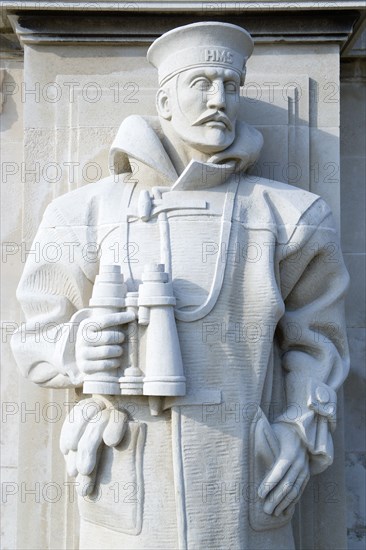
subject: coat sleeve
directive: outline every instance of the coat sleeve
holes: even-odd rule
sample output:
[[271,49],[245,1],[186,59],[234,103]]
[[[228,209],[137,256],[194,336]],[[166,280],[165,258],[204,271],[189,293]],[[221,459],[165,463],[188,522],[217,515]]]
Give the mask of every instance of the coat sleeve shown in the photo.
[[23,375],[41,386],[58,388],[73,387],[82,384],[82,376],[76,365],[74,349],[78,323],[76,318],[80,309],[86,306],[92,290],[92,284],[82,268],[82,259],[80,243],[75,233],[64,221],[59,210],[51,203],[45,213],[27,259],[17,291],[17,296],[25,316],[25,320],[14,334],[11,343],[14,356]]
[[[336,424],[337,391],[347,375],[349,368],[349,360],[344,309],[344,298],[350,280],[343,261],[338,238],[329,209],[320,199],[308,212],[289,243],[283,249],[283,256],[280,262],[280,274],[282,293],[285,303],[285,312],[278,326],[278,335],[285,378],[286,409],[275,421],[289,423],[295,427],[308,448],[312,473],[320,473],[333,462],[333,451],[332,434]],[[323,217],[320,222],[317,218],[319,211],[323,212]]]

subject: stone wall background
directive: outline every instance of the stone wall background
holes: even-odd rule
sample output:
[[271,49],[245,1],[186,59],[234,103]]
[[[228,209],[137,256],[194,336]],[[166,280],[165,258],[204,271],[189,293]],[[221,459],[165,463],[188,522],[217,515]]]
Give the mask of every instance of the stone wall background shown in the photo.
[[359,49],[358,56],[353,59],[344,60],[341,64],[341,85],[340,102],[341,124],[341,236],[343,254],[351,277],[351,285],[347,301],[347,321],[351,358],[351,372],[344,386],[345,410],[346,485],[347,489],[347,520],[349,548],[353,550],[364,550],[366,546],[366,430],[366,351],[365,347],[366,335],[365,313],[366,299],[365,292],[366,282],[366,227],[365,223],[366,201],[366,59],[361,57],[366,45],[366,31],[354,47]]
[[[19,320],[19,309],[14,299],[17,282],[23,267],[19,256],[14,255],[1,262],[1,331],[2,335],[1,356],[1,397],[2,407],[1,430],[1,475],[2,493],[1,534],[1,547],[11,549],[16,549],[17,509],[17,497],[11,496],[5,497],[6,486],[10,492],[15,490],[18,485],[18,450],[19,428],[20,419],[17,413],[19,401],[19,385],[23,382],[13,359],[9,344],[9,338],[6,327]],[[19,167],[23,159],[23,106],[20,95],[6,98],[2,93],[2,104],[0,117],[1,135],[1,187],[0,194],[2,207],[1,222],[1,235],[2,245],[7,242],[13,242],[17,243],[21,241],[21,225],[22,211],[19,199],[22,193],[22,184],[19,177],[10,175],[5,178],[4,169],[4,162],[10,162]],[[21,56],[10,57],[1,59],[0,75],[2,91],[9,85],[9,90],[14,86],[20,86],[23,79],[23,60]]]
[[[366,113],[366,62],[364,58],[366,35],[354,46],[355,54],[341,62],[340,104],[337,94],[336,108],[340,107],[341,121],[340,133],[341,137],[341,207],[340,211],[342,247],[351,277],[351,287],[347,302],[347,314],[351,353],[351,373],[345,385],[345,425],[348,545],[349,550],[365,550],[366,540],[365,482],[366,456],[365,426],[366,422],[365,391],[366,387],[365,312],[366,253],[365,244],[366,176],[366,150],[365,135]],[[22,472],[27,471],[27,448],[39,447],[39,461],[38,480],[48,482],[57,478],[49,478],[50,472],[62,464],[61,456],[51,468],[50,463],[58,454],[57,441],[53,441],[56,432],[45,417],[44,404],[64,400],[50,392],[36,388],[19,376],[8,345],[11,323],[21,321],[18,305],[14,299],[15,291],[23,266],[21,254],[9,254],[1,265],[2,277],[2,339],[1,376],[2,417],[1,432],[1,466],[2,498],[1,547],[5,550],[47,548],[73,548],[77,543],[77,528],[73,539],[52,540],[52,534],[63,530],[59,522],[64,516],[71,526],[75,515],[73,503],[67,500],[50,504],[54,495],[50,492],[44,500],[41,491],[38,503],[38,489],[30,478],[23,482],[18,477],[18,466]],[[24,115],[25,99],[20,92],[24,80],[22,51],[14,51],[2,56],[0,67],[0,77],[3,81],[2,113],[0,117],[2,146],[1,160],[2,166],[1,195],[2,209],[1,232],[3,244],[18,243],[29,236],[22,234],[23,217],[27,215],[22,206],[23,189],[30,181],[22,177],[20,168],[24,158]],[[37,531],[32,528],[32,514],[39,517]],[[22,516],[22,532],[17,532],[18,520]],[[19,438],[22,437],[21,455],[18,454]],[[51,449],[47,458],[44,454],[44,448]],[[27,125],[28,137],[32,130],[31,125]],[[12,87],[19,92],[10,93]],[[39,525],[43,533],[38,533]],[[31,147],[32,139],[27,146]]]

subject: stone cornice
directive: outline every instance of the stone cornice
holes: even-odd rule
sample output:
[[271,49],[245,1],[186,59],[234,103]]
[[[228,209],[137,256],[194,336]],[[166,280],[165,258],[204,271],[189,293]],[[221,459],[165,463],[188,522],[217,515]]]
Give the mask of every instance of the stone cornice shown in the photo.
[[167,13],[178,12],[183,13],[188,12],[204,14],[219,12],[231,13],[267,11],[298,11],[309,10],[314,11],[325,10],[340,11],[351,9],[365,9],[365,0],[324,0],[320,1],[308,0],[285,1],[281,0],[242,1],[232,0],[217,1],[197,0],[162,0],[158,1],[152,0],[113,0],[79,1],[75,0],[63,1],[25,0],[21,1],[13,0],[4,0],[1,7],[6,10],[26,11],[30,10],[51,11],[55,9],[59,10],[89,12],[97,11],[146,12],[154,12]]
[[352,34],[347,42],[344,46],[342,50],[341,54],[343,58],[350,57],[366,57],[366,10],[356,22],[354,26]]
[[[137,45],[148,45],[164,32],[177,26],[208,19],[207,15],[202,17],[197,14],[159,14],[138,12],[134,13],[112,13],[98,12],[83,13],[55,11],[43,12],[35,11],[7,15],[22,45],[23,44],[52,44],[69,45],[81,44],[110,45],[122,44]],[[359,11],[347,10],[342,12],[332,12],[324,11],[312,13],[280,12],[262,13],[260,17],[254,14],[240,13],[230,15],[225,12],[218,14],[210,14],[210,19],[235,23],[243,26],[250,32],[257,43],[290,42],[318,43],[331,41],[344,45],[351,35],[353,27],[359,16]]]

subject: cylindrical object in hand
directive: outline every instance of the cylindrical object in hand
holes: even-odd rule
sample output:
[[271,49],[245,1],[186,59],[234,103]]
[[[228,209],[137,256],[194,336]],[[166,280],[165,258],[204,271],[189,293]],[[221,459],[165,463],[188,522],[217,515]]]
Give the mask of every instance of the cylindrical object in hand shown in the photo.
[[[120,312],[125,306],[125,298],[127,290],[119,265],[101,265],[100,271],[95,280],[93,291],[89,304],[93,311],[90,319],[97,318],[104,314]],[[83,393],[111,395],[120,395],[120,389],[118,368],[112,370],[86,375],[83,386]]]
[[[139,286],[139,323],[148,324],[147,332],[145,373],[143,394],[153,396],[181,396],[186,394],[186,383],[183,370],[183,364],[174,313],[174,306],[176,302],[168,274],[164,272],[164,264],[153,264],[146,266],[142,278],[143,283]],[[147,308],[150,316],[145,315]],[[144,315],[140,317],[140,310]]]
[[137,317],[138,311],[138,292],[128,292],[126,298],[126,303],[127,311],[132,311],[136,317],[136,321],[132,321],[129,325],[129,330],[127,346],[128,352],[128,365],[125,369],[123,375],[119,380],[120,386],[120,391],[121,395],[143,395],[143,374],[139,367],[139,352],[138,329]]

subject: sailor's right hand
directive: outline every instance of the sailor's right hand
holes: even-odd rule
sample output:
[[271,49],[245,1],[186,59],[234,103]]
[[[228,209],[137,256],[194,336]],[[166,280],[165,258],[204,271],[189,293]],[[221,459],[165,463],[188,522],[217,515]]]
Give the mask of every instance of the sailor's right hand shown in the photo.
[[123,352],[122,344],[125,338],[122,326],[135,320],[135,314],[129,311],[121,312],[107,313],[87,318],[80,322],[77,333],[75,351],[77,364],[80,371],[86,374],[91,374],[115,369],[120,366],[120,358]]

